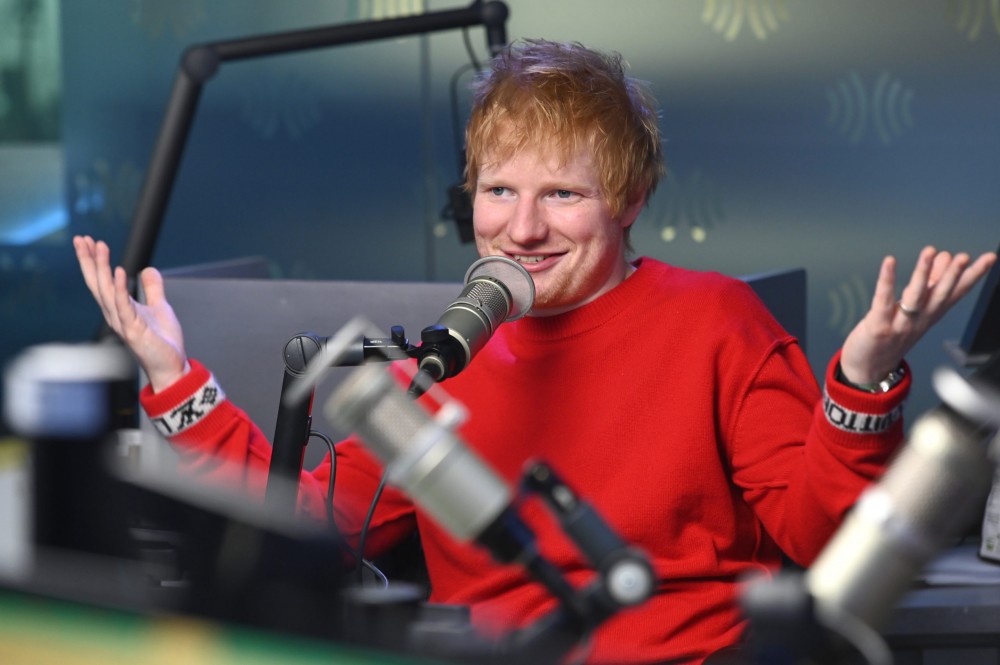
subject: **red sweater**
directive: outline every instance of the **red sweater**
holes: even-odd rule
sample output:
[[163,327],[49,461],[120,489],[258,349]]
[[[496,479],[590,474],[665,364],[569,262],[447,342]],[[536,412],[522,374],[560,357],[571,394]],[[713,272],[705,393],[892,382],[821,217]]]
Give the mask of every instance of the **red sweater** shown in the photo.
[[[502,325],[469,367],[442,387],[468,408],[470,416],[459,433],[513,487],[529,459],[543,459],[629,543],[643,549],[651,558],[659,580],[658,593],[643,605],[618,614],[597,630],[590,662],[694,662],[740,639],[744,623],[735,601],[741,576],[778,567],[781,550],[803,566],[811,563],[865,485],[880,474],[902,436],[901,406],[911,379],[886,394],[872,395],[841,385],[832,378],[837,358],[830,362],[823,395],[796,340],[780,327],[746,283],[717,274],[689,271],[644,258],[625,282],[592,303],[558,317],[522,319]],[[497,566],[483,549],[455,541],[397,491],[388,488],[379,503],[369,538],[369,556],[386,549],[418,525],[432,586],[431,601],[470,605],[476,626],[488,634],[530,622],[554,607],[550,595],[515,566]],[[213,476],[248,476],[248,469],[267,470],[270,447],[261,431],[219,393],[209,372],[195,361],[192,372],[161,394],[143,393],[143,408],[183,453],[186,466]],[[338,523],[347,536],[356,536],[381,475],[381,468],[356,440],[339,443],[334,507]],[[592,571],[540,502],[528,499],[519,511],[538,536],[542,552],[578,586],[590,581]],[[330,466],[328,459],[301,478],[303,510],[322,517]],[[194,396],[201,408],[178,420],[179,408]]]

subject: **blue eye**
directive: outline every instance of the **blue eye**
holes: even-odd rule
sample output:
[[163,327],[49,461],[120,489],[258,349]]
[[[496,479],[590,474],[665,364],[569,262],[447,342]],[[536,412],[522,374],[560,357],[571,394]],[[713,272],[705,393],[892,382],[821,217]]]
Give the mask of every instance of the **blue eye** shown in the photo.
[[501,187],[492,187],[490,191],[493,195],[497,196],[501,196],[505,193],[506,189],[507,188]]
[[560,189],[555,191],[556,197],[562,199],[566,199],[570,198],[574,195],[574,191]]

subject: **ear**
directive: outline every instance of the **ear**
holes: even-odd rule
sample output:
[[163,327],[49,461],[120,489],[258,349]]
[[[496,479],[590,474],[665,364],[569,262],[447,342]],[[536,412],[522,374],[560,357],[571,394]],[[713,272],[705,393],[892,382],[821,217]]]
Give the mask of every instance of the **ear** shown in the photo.
[[642,191],[632,202],[628,203],[625,209],[618,218],[618,223],[623,230],[630,228],[637,218],[646,202],[646,193]]

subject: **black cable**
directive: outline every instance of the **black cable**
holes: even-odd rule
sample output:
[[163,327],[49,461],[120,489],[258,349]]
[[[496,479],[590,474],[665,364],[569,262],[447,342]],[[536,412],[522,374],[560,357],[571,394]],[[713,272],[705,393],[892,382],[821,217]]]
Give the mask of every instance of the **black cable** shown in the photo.
[[479,68],[475,63],[466,63],[455,70],[450,79],[449,94],[451,109],[451,114],[453,139],[455,150],[459,160],[458,167],[460,176],[464,175],[464,139],[463,124],[459,122],[460,111],[458,101],[458,80],[465,72]]
[[463,124],[460,120],[460,113],[458,99],[458,81],[463,74],[470,70],[479,71],[482,66],[471,43],[468,29],[463,27],[463,41],[470,62],[458,67],[451,77],[449,88],[451,124],[456,160],[460,181],[447,189],[447,201],[440,213],[440,218],[453,220],[456,225],[460,241],[464,243],[472,242],[474,238],[472,219],[472,203],[470,194],[465,191],[463,184],[466,169],[466,165]]
[[335,485],[336,471],[337,467],[335,445],[331,438],[323,433],[312,429],[309,433],[309,438],[316,437],[321,439],[326,445],[329,451],[331,468],[328,484],[328,498],[326,502],[326,511],[329,525],[335,534],[340,535],[335,522],[333,510],[333,496]]
[[[380,498],[385,486],[387,479],[387,472],[384,472],[382,476],[378,487],[374,495],[360,533],[357,554],[357,558],[359,562],[358,573],[358,578],[359,582],[363,582],[363,567],[375,568],[370,562],[366,562],[363,556],[366,538],[377,503]],[[386,578],[379,572],[383,580]]]
[[389,587],[389,581],[385,574],[380,570],[370,561],[366,559],[361,559],[362,566],[369,569],[381,582],[384,588]]
[[475,68],[477,70],[482,69],[471,43],[469,32],[467,27],[463,27],[462,31],[464,44],[471,63]]
[[466,161],[464,147],[464,133],[459,118],[458,98],[457,87],[460,76],[475,65],[467,64],[458,68],[452,76],[450,86],[451,120],[457,171],[459,175],[459,181],[449,187],[446,192],[447,200],[439,215],[441,219],[452,220],[455,224],[460,242],[466,243],[474,241],[472,197],[464,188],[464,180],[466,168]]
[[[468,28],[463,28],[462,32],[464,45],[470,62],[458,67],[451,77],[449,90],[450,96],[453,138],[457,155],[464,155],[464,139],[462,129],[462,125],[459,121],[458,95],[457,90],[458,81],[462,74],[469,70],[480,71],[481,64],[476,55],[470,40]],[[464,173],[464,156],[460,156],[460,163],[458,164],[460,175]]]
[[330,453],[331,465],[330,475],[328,483],[328,499],[326,503],[326,509],[329,525],[337,540],[347,552],[354,556],[359,563],[359,572],[361,567],[368,568],[382,583],[387,588],[389,583],[386,575],[370,561],[363,558],[364,535],[367,529],[374,509],[374,505],[381,493],[381,484],[369,512],[362,534],[359,550],[356,552],[350,549],[345,540],[341,536],[335,521],[333,509],[333,498],[337,467],[335,445],[331,438],[321,432],[313,430],[309,434],[310,438],[314,436],[322,440],[326,445]]

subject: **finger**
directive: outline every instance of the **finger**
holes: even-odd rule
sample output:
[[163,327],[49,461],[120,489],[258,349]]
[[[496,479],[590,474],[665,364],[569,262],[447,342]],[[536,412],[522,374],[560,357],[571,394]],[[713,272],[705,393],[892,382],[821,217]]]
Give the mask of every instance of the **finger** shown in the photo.
[[122,326],[122,333],[128,333],[138,319],[135,306],[135,302],[132,298],[128,290],[127,276],[123,267],[117,267],[114,272],[114,291],[115,311]]
[[952,261],[951,253],[942,251],[936,255],[933,262],[927,284],[928,288],[933,288],[938,283],[945,273],[951,267]]
[[164,302],[166,299],[162,276],[156,268],[150,267],[146,267],[140,274],[143,291],[146,303],[151,307],[155,307]]
[[79,265],[86,285],[94,297],[98,297],[96,281],[95,253],[94,242],[92,238],[88,236],[76,236],[73,240],[74,247]]
[[954,288],[951,295],[952,303],[963,297],[974,287],[976,283],[986,275],[993,267],[997,260],[997,255],[991,252],[981,256],[961,273],[956,286]]
[[926,308],[933,313],[944,310],[951,306],[961,295],[955,292],[956,285],[967,268],[971,259],[968,254],[960,253],[951,258],[949,254],[949,261],[943,271],[939,280],[933,287]]
[[923,249],[919,255],[912,274],[907,285],[900,294],[900,301],[911,310],[919,310],[922,306],[929,276],[937,251],[932,247],[928,246]]
[[895,276],[896,262],[894,257],[886,256],[882,262],[872,302],[872,311],[880,315],[883,321],[891,321],[895,306]]
[[117,315],[114,293],[114,285],[112,273],[110,266],[110,250],[107,244],[99,240],[95,245],[95,264],[98,299],[109,325],[117,332],[121,332],[120,322]]

